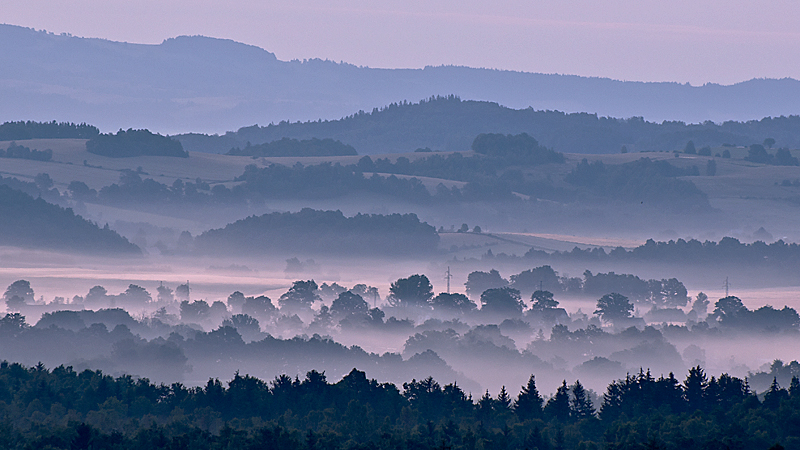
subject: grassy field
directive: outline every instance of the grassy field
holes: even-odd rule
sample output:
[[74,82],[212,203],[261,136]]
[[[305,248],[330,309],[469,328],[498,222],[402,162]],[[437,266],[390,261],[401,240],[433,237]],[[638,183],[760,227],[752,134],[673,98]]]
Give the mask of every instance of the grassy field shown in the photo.
[[[491,233],[523,233],[505,239],[543,248],[563,250],[575,245],[621,246],[628,247],[649,237],[665,239],[677,237],[717,238],[724,234],[745,238],[762,226],[776,237],[800,242],[800,229],[796,226],[800,203],[800,186],[783,186],[784,180],[800,180],[800,167],[770,166],[743,161],[746,148],[726,148],[732,152],[732,158],[718,158],[661,152],[594,155],[582,154],[566,154],[567,164],[551,164],[525,169],[536,178],[558,180],[584,158],[609,164],[618,164],[633,161],[643,157],[666,161],[680,167],[697,166],[701,176],[686,177],[707,194],[716,214],[711,224],[707,216],[697,227],[690,226],[699,219],[695,217],[671,218],[669,223],[655,216],[648,226],[648,218],[623,205],[603,213],[607,216],[619,216],[621,221],[630,223],[630,227],[606,228],[594,233],[586,231],[587,221],[598,220],[598,214],[564,210],[564,206],[556,203],[549,207],[543,201],[531,218],[513,220],[513,211],[496,213],[486,207],[455,213],[452,223],[462,220],[484,225],[488,222]],[[194,153],[188,158],[155,157],[111,158],[87,153],[84,139],[38,139],[18,142],[33,149],[53,150],[53,161],[45,162],[17,159],[0,159],[0,175],[30,181],[39,173],[48,173],[59,190],[64,191],[71,181],[80,180],[96,190],[118,181],[122,170],[134,170],[169,186],[177,179],[194,181],[198,178],[212,185],[221,183],[230,186],[249,163],[262,167],[275,163],[289,166],[299,163],[308,165],[326,162],[349,164],[356,163],[361,156],[329,157],[298,157],[260,158]],[[127,215],[121,210],[103,206],[87,205],[87,214],[93,214],[94,220],[148,220],[137,211]],[[318,205],[335,209],[391,212],[397,205],[368,201],[360,206],[358,201],[347,203],[343,201]],[[422,184],[432,191],[441,183],[448,187],[462,187],[464,182],[421,177]],[[430,217],[434,224],[448,226],[439,211],[420,208],[420,216]],[[566,223],[549,228],[543,215],[562,214]],[[372,156],[396,159],[401,156],[414,159],[427,157],[429,152]],[[706,166],[711,159],[717,162],[716,176],[705,176]],[[174,221],[168,225],[197,230],[207,225],[190,226]],[[495,239],[493,245],[509,248],[514,244]],[[721,153],[724,148],[714,148],[712,154]],[[446,248],[463,245],[444,243]],[[8,146],[9,142],[0,142],[0,148]]]

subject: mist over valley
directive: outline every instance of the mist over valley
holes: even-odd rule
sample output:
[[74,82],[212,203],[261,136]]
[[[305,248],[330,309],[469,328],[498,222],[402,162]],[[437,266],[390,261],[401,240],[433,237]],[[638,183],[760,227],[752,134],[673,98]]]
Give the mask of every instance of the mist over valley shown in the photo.
[[0,82],[0,91],[12,94],[0,111],[0,230],[0,446],[7,448],[766,448],[800,448],[800,434],[794,425],[800,393],[800,287],[800,231],[800,131],[794,80],[755,80],[731,86],[641,83],[451,67],[382,71],[319,60],[283,62],[263,49],[220,39],[184,36],[149,46],[54,35],[2,24],[0,35],[22,69]]

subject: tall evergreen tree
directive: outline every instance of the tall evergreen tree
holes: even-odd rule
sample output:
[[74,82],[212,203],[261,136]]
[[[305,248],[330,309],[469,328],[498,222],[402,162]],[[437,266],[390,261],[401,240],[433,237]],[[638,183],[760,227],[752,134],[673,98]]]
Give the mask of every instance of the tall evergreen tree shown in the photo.
[[508,393],[504,385],[501,388],[501,389],[495,402],[495,406],[497,410],[501,411],[505,411],[511,408],[511,398]]
[[684,383],[684,397],[688,404],[689,409],[692,411],[704,408],[704,401],[705,391],[708,381],[703,369],[698,364],[698,366],[691,368],[687,377]]
[[792,376],[790,384],[789,391],[790,397],[794,398],[798,398],[800,395],[800,381],[797,376]]
[[777,377],[774,377],[770,387],[764,396],[763,406],[764,406],[774,410],[778,409],[782,400],[789,398],[789,393],[785,389],[781,388],[777,381]]
[[544,401],[539,393],[535,383],[535,376],[531,375],[526,385],[522,387],[514,405],[514,410],[520,420],[524,421],[524,420],[541,418],[542,414],[542,409]]
[[578,379],[575,383],[571,388],[572,396],[570,403],[570,416],[577,420],[580,420],[594,417],[595,411],[592,402],[583,386]]
[[554,396],[549,399],[544,409],[545,414],[561,422],[565,422],[569,419],[570,413],[570,400],[569,391],[565,379],[557,390]]

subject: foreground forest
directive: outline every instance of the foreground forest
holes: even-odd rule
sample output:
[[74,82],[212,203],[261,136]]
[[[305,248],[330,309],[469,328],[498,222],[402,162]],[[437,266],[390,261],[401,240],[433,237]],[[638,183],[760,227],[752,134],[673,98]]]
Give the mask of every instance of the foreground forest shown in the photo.
[[283,449],[612,449],[800,449],[800,381],[794,376],[787,390],[775,382],[760,396],[751,391],[746,380],[724,374],[709,377],[700,366],[691,368],[682,383],[671,373],[657,378],[645,370],[609,384],[597,409],[580,381],[563,381],[551,398],[541,397],[533,374],[514,398],[504,388],[493,397],[488,391],[478,399],[467,395],[455,382],[443,386],[432,378],[408,381],[399,386],[370,379],[356,368],[336,383],[329,383],[324,372],[310,371],[302,379],[281,375],[267,381],[237,373],[226,384],[211,378],[204,387],[187,388],[179,383],[155,385],[148,380],[122,376],[115,378],[93,370],[78,371],[62,366],[49,370],[41,364],[31,367],[3,361],[0,365],[0,445],[7,449]]

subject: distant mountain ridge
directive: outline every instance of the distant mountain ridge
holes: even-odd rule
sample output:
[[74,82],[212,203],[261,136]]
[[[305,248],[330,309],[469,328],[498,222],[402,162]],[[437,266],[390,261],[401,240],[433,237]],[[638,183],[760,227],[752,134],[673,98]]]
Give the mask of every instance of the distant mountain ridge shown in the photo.
[[641,116],[650,121],[679,120],[689,122],[743,120],[800,113],[800,81],[789,79],[755,79],[728,86],[709,84],[697,87],[675,83],[624,82],[608,79],[445,66],[416,69],[375,69],[319,60],[282,62],[265,49],[228,40],[194,36],[168,39],[158,45],[133,44],[52,34],[12,25],[0,25],[0,45],[3,49],[4,70],[0,74],[0,121],[24,120],[88,122],[108,132],[121,128],[147,128],[161,133],[214,132],[236,129],[245,124],[340,118],[355,112],[406,100],[414,102],[436,95],[456,95],[464,99],[492,101],[513,108],[597,113],[602,116],[623,117]]

